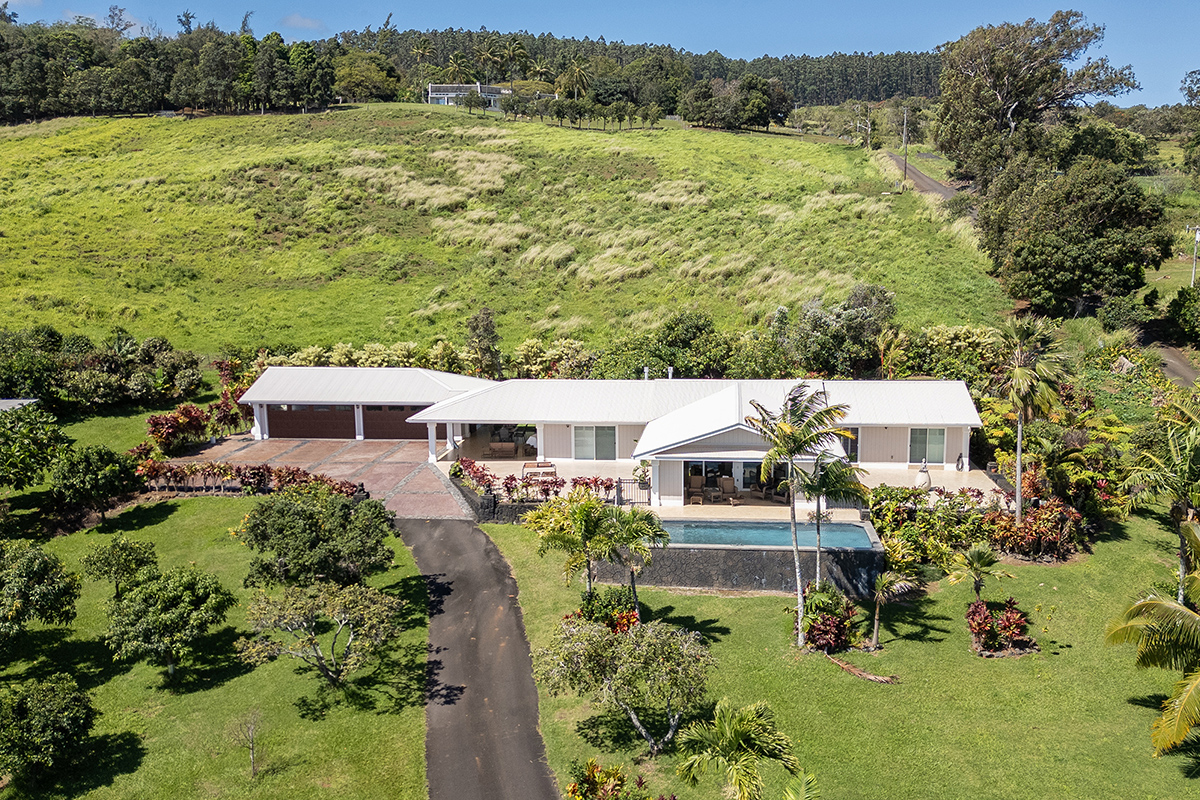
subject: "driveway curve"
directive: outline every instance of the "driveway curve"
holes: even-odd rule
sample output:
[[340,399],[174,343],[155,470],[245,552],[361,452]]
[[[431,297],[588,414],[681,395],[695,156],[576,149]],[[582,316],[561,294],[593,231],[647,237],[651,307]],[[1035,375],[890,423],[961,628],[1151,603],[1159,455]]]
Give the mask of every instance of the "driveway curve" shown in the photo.
[[530,650],[517,597],[517,587],[509,567],[491,540],[470,520],[398,518],[396,526],[430,587],[430,610],[426,755],[430,800],[556,800],[561,796],[546,762],[544,745],[538,726],[538,697],[533,679]]

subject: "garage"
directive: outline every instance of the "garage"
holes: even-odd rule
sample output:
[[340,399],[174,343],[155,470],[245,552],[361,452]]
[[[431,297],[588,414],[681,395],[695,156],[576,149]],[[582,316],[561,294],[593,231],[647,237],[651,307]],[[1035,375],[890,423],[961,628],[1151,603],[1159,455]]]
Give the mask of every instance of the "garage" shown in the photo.
[[[490,380],[420,368],[270,366],[239,399],[239,403],[253,408],[255,439],[277,438],[429,440],[429,426],[424,423],[409,423],[411,416],[439,402],[493,385]],[[446,424],[436,425],[435,439],[446,441]]]
[[353,406],[343,405],[314,405],[280,404],[268,406],[268,423],[272,436],[276,438],[305,438],[350,439],[356,438],[355,414]]
[[[362,409],[363,425],[363,438],[368,439],[425,439],[427,435],[427,426],[423,423],[411,423],[407,421],[409,417],[429,406],[399,405],[364,405]],[[445,425],[440,423],[437,427],[437,438],[445,440]]]

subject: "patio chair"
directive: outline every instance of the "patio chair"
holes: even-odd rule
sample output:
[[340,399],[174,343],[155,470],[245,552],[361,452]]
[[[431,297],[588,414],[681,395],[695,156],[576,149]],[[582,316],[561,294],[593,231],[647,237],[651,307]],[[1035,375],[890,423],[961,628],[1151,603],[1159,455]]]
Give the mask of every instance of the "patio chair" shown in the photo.
[[718,501],[723,501],[734,498],[741,499],[736,482],[732,476],[721,476],[718,480],[718,484],[720,491]]
[[[690,503],[693,502],[703,503],[704,489],[704,476],[700,475],[690,475],[687,479],[687,485],[685,493],[685,500]],[[693,498],[700,498],[694,501]]]

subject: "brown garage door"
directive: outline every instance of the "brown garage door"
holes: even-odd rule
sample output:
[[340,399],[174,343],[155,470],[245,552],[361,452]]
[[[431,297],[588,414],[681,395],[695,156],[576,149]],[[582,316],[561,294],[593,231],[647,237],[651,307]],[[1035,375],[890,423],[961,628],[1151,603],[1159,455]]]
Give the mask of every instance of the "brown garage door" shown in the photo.
[[[427,439],[427,427],[425,423],[409,423],[406,419],[429,406],[379,406],[363,405],[363,430],[365,439]],[[437,437],[444,440],[444,423],[437,426]]]
[[268,406],[268,419],[269,437],[274,438],[306,438],[355,439],[356,433],[353,406],[286,405],[286,406]]

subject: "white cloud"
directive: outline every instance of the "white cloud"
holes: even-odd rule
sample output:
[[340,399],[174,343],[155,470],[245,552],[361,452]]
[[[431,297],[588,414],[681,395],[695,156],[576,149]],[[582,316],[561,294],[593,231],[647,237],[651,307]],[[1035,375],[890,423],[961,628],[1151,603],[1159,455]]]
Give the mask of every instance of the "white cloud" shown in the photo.
[[289,28],[317,31],[326,30],[326,26],[321,20],[305,17],[299,14],[294,13],[283,17],[280,21],[281,26]]

